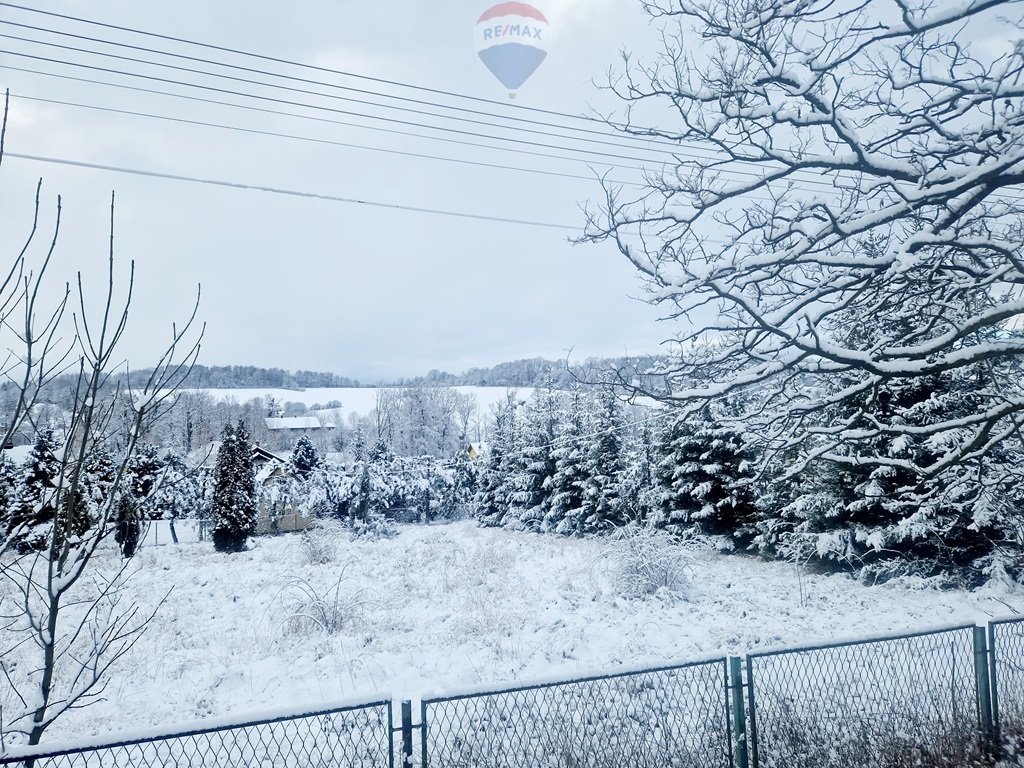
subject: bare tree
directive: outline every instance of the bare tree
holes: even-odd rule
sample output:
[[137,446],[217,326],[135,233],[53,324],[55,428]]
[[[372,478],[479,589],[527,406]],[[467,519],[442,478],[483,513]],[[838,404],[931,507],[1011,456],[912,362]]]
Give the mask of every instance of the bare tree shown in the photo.
[[[73,364],[75,388],[56,479],[46,491],[45,505],[54,511],[43,551],[18,554],[0,552],[0,575],[8,584],[0,610],[0,668],[18,706],[0,713],[5,738],[15,734],[31,745],[39,744],[46,730],[68,711],[86,706],[104,694],[106,672],[134,646],[154,614],[143,610],[124,590],[131,563],[119,559],[114,547],[103,547],[113,532],[125,472],[143,435],[169,404],[197,357],[203,330],[195,327],[198,299],[185,326],[172,328],[171,339],[153,369],[138,382],[126,373],[115,385],[113,376],[121,368],[119,347],[128,324],[134,284],[134,263],[129,269],[123,298],[118,300],[114,254],[114,203],[112,195],[110,241],[105,297],[97,312],[89,308],[82,274],[77,275],[77,308],[69,318],[70,328],[59,328],[70,295],[66,290],[40,332],[35,326],[39,283],[57,241],[55,236],[39,272],[25,271],[23,250],[14,272],[23,275],[21,303],[27,308],[25,330],[8,339],[20,378],[20,410],[27,411],[42,392],[54,366],[44,363],[64,331],[72,346],[60,358]],[[119,448],[112,479],[98,494],[90,484],[90,465],[113,444]],[[17,652],[19,662],[14,681],[7,660]],[[126,402],[131,417],[126,427],[121,416]],[[21,532],[12,530],[8,544]]]
[[[627,105],[625,121],[609,123],[672,154],[661,169],[648,168],[643,192],[629,196],[623,188],[606,185],[604,202],[589,212],[589,240],[611,239],[648,281],[649,295],[681,329],[671,343],[666,386],[648,393],[666,401],[699,407],[702,401],[732,397],[732,416],[778,449],[802,448],[804,462],[815,458],[935,476],[980,462],[1024,424],[1020,361],[1024,310],[1024,196],[1024,50],[1020,0],[967,0],[953,4],[921,0],[645,0],[642,7],[663,29],[663,51],[654,63],[625,62],[625,72],[610,84]],[[945,375],[972,393],[965,413],[936,415],[926,424],[907,424],[886,402],[888,388]],[[874,451],[878,439],[927,439],[935,448],[926,462]]]
[[[54,224],[42,257],[34,267],[30,264],[31,255],[39,237],[42,187],[41,179],[36,185],[32,224],[19,251],[12,259],[0,283],[0,334],[13,336],[14,344],[9,345],[0,361],[0,381],[13,387],[14,396],[6,405],[0,447],[7,446],[31,413],[44,386],[63,369],[71,348],[60,336],[61,325],[70,295],[70,287],[66,285],[62,296],[50,306],[42,307],[40,293],[57,243],[61,220],[61,199],[57,197]],[[0,126],[0,168],[2,164],[6,139],[9,96],[8,90],[5,95],[3,120]]]

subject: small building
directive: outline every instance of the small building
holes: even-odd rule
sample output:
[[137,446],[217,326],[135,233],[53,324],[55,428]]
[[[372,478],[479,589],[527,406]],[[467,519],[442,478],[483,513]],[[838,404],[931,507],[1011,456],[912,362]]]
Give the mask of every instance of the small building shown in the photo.
[[322,422],[316,415],[311,416],[285,417],[268,417],[264,419],[266,428],[272,432],[289,432],[300,433],[315,432],[334,428],[334,424]]

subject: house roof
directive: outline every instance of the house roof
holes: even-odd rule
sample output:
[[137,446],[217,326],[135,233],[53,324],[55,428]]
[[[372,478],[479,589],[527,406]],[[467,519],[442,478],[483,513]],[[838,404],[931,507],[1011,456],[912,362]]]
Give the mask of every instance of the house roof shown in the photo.
[[272,463],[287,463],[287,459],[271,452],[258,445],[254,445],[252,449],[252,455],[253,459],[260,459]]
[[317,416],[303,416],[301,417],[278,417],[280,418],[269,417],[264,420],[267,428],[272,431],[283,430],[320,430],[323,426]]

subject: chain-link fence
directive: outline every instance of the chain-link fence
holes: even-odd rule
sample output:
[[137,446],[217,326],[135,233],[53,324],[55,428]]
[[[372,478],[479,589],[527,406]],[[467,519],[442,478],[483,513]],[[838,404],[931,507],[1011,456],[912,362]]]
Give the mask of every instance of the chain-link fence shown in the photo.
[[[961,766],[980,756],[984,748],[980,723],[975,627],[968,626],[891,638],[817,646],[751,655],[747,658],[748,709],[751,757],[753,768],[847,768],[931,766]],[[980,652],[984,661],[984,641]]]
[[419,758],[422,768],[593,768],[727,768],[732,765],[726,659],[709,661],[565,682],[518,687],[475,694],[428,699],[421,702],[422,740]]
[[179,766],[191,768],[354,768],[393,768],[391,703],[386,700],[354,706],[324,710],[285,718],[259,720],[213,728],[193,730],[152,737],[125,740],[97,747],[80,747],[0,759],[0,765],[30,768],[161,768],[165,766]]
[[989,646],[991,650],[991,685],[994,721],[997,742],[1017,740],[1024,736],[1024,619],[1013,619],[992,622],[989,626]]
[[408,700],[395,715],[389,700],[122,741],[0,758],[0,765],[33,768],[148,768],[158,766],[271,768],[396,768],[401,765],[435,768],[779,768],[956,768],[977,763],[994,745],[1024,736],[1024,619],[991,622],[988,629],[966,626],[900,636],[762,652],[741,658],[718,659],[566,681],[501,688],[422,700],[417,724]]

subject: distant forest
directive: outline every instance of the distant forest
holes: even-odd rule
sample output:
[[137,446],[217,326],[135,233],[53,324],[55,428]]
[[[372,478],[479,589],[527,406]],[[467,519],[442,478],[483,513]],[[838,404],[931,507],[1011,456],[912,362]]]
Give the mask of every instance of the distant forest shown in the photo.
[[[646,370],[655,364],[655,358],[624,358],[590,359],[580,364],[569,365],[563,360],[557,361],[535,358],[506,362],[487,368],[472,368],[458,375],[434,369],[424,376],[399,379],[388,383],[395,386],[460,386],[535,387],[550,382],[557,387],[566,387],[580,380],[593,380],[614,369],[624,368]],[[273,388],[277,389],[356,388],[363,386],[358,380],[330,373],[309,371],[293,372],[277,368],[263,368],[252,366],[212,366],[196,365],[184,386],[194,389],[240,389]],[[149,371],[143,370],[132,374],[133,379],[146,375]]]

